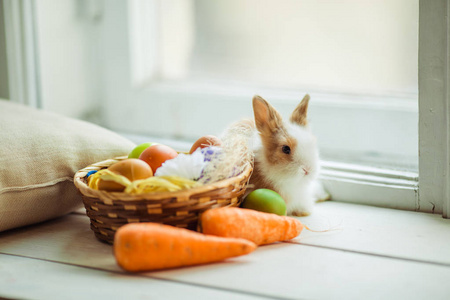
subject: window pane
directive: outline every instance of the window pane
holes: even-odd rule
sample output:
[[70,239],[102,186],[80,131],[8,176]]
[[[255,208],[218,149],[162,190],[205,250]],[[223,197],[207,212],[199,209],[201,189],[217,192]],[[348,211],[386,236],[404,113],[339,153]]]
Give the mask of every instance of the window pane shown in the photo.
[[417,94],[418,26],[418,1],[405,0],[385,1],[359,0],[327,1],[305,0],[283,0],[279,1],[267,0],[221,0],[217,1],[199,0],[194,2],[195,16],[194,43],[190,65],[190,75],[202,78],[214,78],[263,84],[267,86],[320,90],[377,94]]

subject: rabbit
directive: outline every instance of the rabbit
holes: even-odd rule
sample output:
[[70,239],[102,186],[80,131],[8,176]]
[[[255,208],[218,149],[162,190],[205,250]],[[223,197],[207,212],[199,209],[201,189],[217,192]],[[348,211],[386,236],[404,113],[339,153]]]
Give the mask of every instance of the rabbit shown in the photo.
[[237,123],[243,128],[247,128],[248,147],[253,153],[253,172],[250,178],[247,194],[254,189],[265,188],[273,190],[280,194],[286,203],[287,215],[304,216],[311,214],[315,200],[325,200],[328,196],[318,180],[318,176],[320,168],[319,159],[319,153],[316,138],[312,133],[308,124],[307,114],[310,97],[308,93],[292,113],[288,122],[283,121],[281,116],[268,102],[258,95],[253,97],[253,103],[254,121],[248,120],[243,120]]

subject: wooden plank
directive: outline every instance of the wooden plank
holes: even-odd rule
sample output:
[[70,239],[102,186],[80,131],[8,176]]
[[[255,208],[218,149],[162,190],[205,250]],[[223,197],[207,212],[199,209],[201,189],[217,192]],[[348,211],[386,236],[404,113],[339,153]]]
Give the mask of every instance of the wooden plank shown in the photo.
[[299,243],[373,254],[428,262],[432,263],[450,265],[450,242],[448,238],[450,234],[450,220],[443,218],[439,215],[382,208],[329,201],[317,204],[316,209],[311,216],[299,219],[313,230],[321,230],[338,229],[327,232],[318,233],[304,230],[300,236],[294,240]]
[[261,247],[251,254],[241,258],[234,263],[225,263],[159,272],[153,272],[151,276],[192,283],[201,282],[206,285],[219,287],[224,286],[231,286],[235,289],[250,292],[258,292],[274,298],[281,297],[293,299],[448,299],[450,274],[450,268],[446,267],[386,258],[335,250],[284,243],[280,243]]
[[70,215],[37,225],[9,231],[0,234],[0,253],[20,255],[29,257],[85,266],[91,266],[105,270],[120,271],[119,267],[116,264],[112,252],[112,248],[110,245],[100,242],[95,238],[94,234],[89,225],[89,217],[75,214]]
[[[142,274],[142,275],[187,284],[206,286],[213,288],[232,290],[238,293],[246,293],[291,299],[306,298],[333,298],[360,299],[363,294],[364,298],[423,299],[443,299],[450,291],[447,284],[450,277],[450,268],[442,256],[449,251],[444,236],[448,236],[448,223],[441,224],[442,219],[432,215],[383,209],[329,202],[317,205],[317,209],[313,216],[302,219],[309,226],[314,227],[336,221],[344,228],[340,231],[323,233],[308,233],[306,230],[298,241],[303,244],[282,243],[260,247],[252,254],[228,260],[221,263]],[[110,246],[97,241],[89,228],[87,217],[78,215],[69,216],[35,226],[14,230],[0,234],[0,252],[37,258],[58,262],[121,273],[122,271],[115,263]],[[423,244],[430,243],[436,247],[434,253],[438,260],[425,257],[430,263],[415,260],[414,252],[421,256],[421,251],[430,256],[428,249],[416,244],[420,240]],[[440,229],[437,234],[419,236],[435,228]],[[356,251],[362,251],[370,254],[360,254]],[[388,258],[391,254],[398,258]],[[422,226],[427,228],[415,228]]]
[[216,299],[226,300],[230,299],[249,300],[262,299],[256,295],[241,294],[230,291],[220,290],[204,287],[173,282],[128,274],[113,273],[34,259],[0,254],[0,297],[5,297],[17,299],[124,299]]

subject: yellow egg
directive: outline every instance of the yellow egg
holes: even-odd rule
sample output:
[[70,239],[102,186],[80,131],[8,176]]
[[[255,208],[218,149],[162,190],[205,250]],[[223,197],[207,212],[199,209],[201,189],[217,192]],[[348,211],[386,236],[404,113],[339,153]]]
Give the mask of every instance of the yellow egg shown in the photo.
[[[138,159],[131,158],[120,161],[108,167],[108,170],[125,177],[131,181],[148,178],[153,176],[153,172],[149,165],[142,160]],[[125,186],[122,185],[113,181],[103,180],[101,179],[98,184],[98,189],[103,190],[120,192],[124,190]]]

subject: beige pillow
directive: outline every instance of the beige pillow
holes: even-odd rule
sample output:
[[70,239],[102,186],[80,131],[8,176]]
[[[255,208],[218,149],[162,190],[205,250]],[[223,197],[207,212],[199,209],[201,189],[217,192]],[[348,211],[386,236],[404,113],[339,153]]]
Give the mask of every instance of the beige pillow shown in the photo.
[[82,199],[73,183],[73,176],[76,171],[92,163],[117,156],[128,154],[135,145],[130,141],[108,130],[86,122],[72,119],[48,112],[32,109],[21,105],[0,100],[0,231],[36,223],[67,214],[82,207]]

